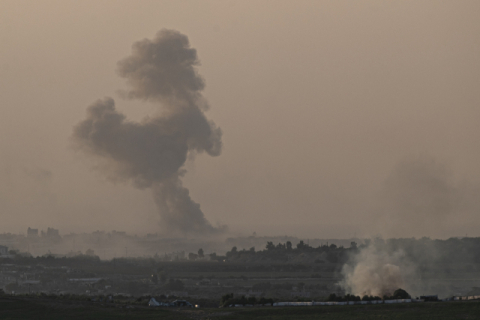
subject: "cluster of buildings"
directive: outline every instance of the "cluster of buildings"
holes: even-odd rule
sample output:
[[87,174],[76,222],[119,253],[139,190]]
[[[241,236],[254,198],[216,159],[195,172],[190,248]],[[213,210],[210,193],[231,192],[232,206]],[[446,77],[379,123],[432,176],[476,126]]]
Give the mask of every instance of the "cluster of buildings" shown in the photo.
[[50,228],[49,226],[46,232],[42,230],[41,233],[39,234],[39,229],[36,229],[28,227],[27,232],[27,236],[28,238],[32,238],[39,237],[39,235],[40,235],[43,237],[57,238],[60,237],[59,231],[58,229]]

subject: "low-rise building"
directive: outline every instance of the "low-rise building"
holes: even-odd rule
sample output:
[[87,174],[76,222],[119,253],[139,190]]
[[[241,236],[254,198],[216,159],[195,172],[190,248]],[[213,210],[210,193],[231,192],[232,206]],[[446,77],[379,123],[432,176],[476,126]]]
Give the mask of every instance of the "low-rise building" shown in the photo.
[[0,245],[0,255],[8,255],[8,247]]
[[38,229],[35,229],[28,227],[27,232],[27,237],[38,237],[39,233]]

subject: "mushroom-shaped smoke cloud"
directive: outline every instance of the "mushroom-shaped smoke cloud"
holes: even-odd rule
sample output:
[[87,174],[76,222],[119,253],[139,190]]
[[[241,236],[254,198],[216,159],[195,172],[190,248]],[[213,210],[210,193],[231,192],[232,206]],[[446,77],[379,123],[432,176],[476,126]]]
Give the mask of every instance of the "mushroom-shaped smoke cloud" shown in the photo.
[[156,103],[159,108],[159,114],[141,122],[129,121],[126,116],[116,110],[114,100],[110,98],[100,99],[87,109],[87,118],[74,127],[73,137],[78,148],[105,161],[104,173],[117,180],[131,181],[137,188],[151,188],[162,219],[162,225],[166,231],[188,234],[210,234],[224,231],[225,227],[215,228],[205,218],[200,206],[190,198],[188,189],[182,186],[181,178],[185,171],[183,167],[188,155],[205,152],[212,156],[220,155],[222,145],[221,138],[222,132],[214,123],[206,118],[204,112],[209,108],[201,93],[204,87],[204,81],[197,73],[195,66],[199,64],[196,50],[190,47],[188,37],[176,31],[163,29],[159,32],[153,40],[145,39],[134,44],[132,48],[132,55],[118,62],[118,74],[126,79],[131,89],[125,93],[128,98],[146,100]]

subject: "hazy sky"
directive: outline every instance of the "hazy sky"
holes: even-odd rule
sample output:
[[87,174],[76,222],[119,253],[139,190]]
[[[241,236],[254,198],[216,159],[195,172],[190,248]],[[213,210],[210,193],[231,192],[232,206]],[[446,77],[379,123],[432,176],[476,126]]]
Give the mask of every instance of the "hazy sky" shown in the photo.
[[86,117],[86,107],[107,95],[115,98],[117,109],[133,120],[140,120],[156,111],[150,103],[122,99],[119,91],[126,88],[125,80],[117,75],[117,62],[130,55],[133,42],[152,37],[162,28],[173,29],[187,35],[201,62],[198,71],[207,83],[203,93],[212,108],[205,114],[223,130],[223,153],[216,158],[201,154],[187,161],[183,182],[212,225],[227,224],[233,233],[301,236],[313,238],[381,235],[446,237],[459,235],[480,236],[480,142],[480,1],[106,1],[0,1],[0,232],[25,232],[27,227],[57,227],[62,232],[120,229],[141,234],[158,230],[159,215],[150,192],[110,181],[96,171],[90,158],[72,148],[73,127]]

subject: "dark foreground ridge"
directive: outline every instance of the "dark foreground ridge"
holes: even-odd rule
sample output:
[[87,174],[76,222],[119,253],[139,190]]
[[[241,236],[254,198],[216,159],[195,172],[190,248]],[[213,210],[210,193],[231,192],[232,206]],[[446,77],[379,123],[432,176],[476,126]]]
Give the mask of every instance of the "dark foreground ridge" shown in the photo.
[[14,297],[6,296],[0,298],[0,319],[146,319],[194,319],[201,320],[214,319],[218,320],[251,319],[269,319],[273,320],[302,319],[418,319],[478,319],[480,315],[480,302],[476,301],[444,302],[429,302],[413,304],[384,305],[369,305],[297,307],[221,308],[200,308],[196,309],[188,308],[152,308],[142,305],[115,303],[102,303],[89,301],[67,300],[53,300],[42,297]]

